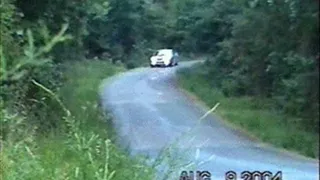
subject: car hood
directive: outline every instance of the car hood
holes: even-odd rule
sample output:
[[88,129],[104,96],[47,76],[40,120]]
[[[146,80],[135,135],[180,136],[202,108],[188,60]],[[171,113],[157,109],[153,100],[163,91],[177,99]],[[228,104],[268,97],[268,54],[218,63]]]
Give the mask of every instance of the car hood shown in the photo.
[[172,57],[169,55],[155,55],[157,56],[152,56],[153,58],[160,59],[161,58],[162,59],[166,59]]

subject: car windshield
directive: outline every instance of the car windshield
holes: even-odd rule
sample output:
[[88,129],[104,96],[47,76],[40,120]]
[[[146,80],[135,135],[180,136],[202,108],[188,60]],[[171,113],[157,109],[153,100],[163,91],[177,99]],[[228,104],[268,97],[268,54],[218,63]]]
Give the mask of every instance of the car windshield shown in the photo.
[[169,55],[171,52],[171,50],[167,49],[163,50],[159,50],[153,55],[158,56]]

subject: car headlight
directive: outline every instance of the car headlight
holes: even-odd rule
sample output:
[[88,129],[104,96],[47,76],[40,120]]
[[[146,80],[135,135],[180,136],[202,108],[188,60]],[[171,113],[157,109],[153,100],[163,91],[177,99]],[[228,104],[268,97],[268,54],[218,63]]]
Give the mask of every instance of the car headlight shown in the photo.
[[156,58],[155,57],[151,57],[150,60],[151,65],[152,64],[156,64]]

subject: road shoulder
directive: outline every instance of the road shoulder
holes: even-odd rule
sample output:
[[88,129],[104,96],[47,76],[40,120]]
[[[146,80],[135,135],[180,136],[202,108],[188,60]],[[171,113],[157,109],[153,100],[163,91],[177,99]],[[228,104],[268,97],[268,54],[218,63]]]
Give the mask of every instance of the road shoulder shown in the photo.
[[[211,113],[210,115],[237,134],[238,134],[254,142],[258,143],[264,148],[270,149],[270,150],[279,152],[291,157],[297,158],[303,160],[311,161],[315,162],[319,162],[319,159],[308,157],[296,151],[290,149],[290,150],[278,146],[274,146],[274,145],[265,141],[264,141],[255,134],[254,134],[247,129],[236,124],[231,121],[221,113],[219,111],[219,106],[216,113]],[[200,97],[195,93],[190,91],[190,89],[184,88],[179,79],[179,77],[178,76],[175,80],[175,87],[191,101],[197,106],[201,109],[206,110],[204,111],[208,111],[213,107],[209,107],[207,103]]]

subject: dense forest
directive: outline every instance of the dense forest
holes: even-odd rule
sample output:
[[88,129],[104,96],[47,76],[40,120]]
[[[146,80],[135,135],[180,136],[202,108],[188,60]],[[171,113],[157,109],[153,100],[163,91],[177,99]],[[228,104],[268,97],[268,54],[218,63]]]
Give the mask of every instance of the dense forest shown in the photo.
[[225,95],[232,96],[250,95],[265,98],[273,98],[276,108],[284,112],[303,119],[302,125],[309,130],[319,131],[319,37],[318,33],[319,29],[318,16],[318,1],[257,1],[240,10],[241,16],[237,15],[231,20],[232,27],[230,31],[231,36],[219,43],[220,50],[215,54],[215,58],[209,65],[208,76],[209,80],[213,75],[217,78],[211,78],[213,85],[222,88]]
[[[66,64],[70,64],[85,60],[92,61],[96,59],[114,64],[123,64],[128,68],[136,67],[149,56],[151,52],[161,47],[177,48],[183,55],[198,54],[205,55],[208,59],[202,70],[201,74],[213,88],[220,88],[226,97],[250,96],[270,100],[273,108],[284,114],[297,117],[297,123],[307,131],[319,132],[319,0],[183,0],[90,0],[1,0],[0,9],[1,17],[0,72],[1,100],[0,98],[1,113],[0,124],[1,140],[5,143],[16,143],[20,132],[37,127],[35,134],[47,135],[54,133],[56,128],[61,126],[59,121],[65,112],[59,105],[55,98],[51,98],[53,93],[57,92],[67,79],[62,75]],[[14,130],[11,121],[19,122],[19,117],[23,117],[27,123]]]

